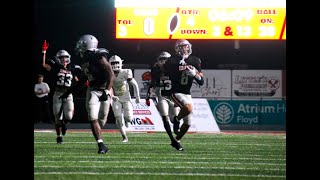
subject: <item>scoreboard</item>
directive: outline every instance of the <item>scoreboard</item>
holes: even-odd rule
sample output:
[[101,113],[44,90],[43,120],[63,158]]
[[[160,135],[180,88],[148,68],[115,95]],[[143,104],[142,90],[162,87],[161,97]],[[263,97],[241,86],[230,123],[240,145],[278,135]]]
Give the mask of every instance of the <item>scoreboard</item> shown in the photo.
[[272,40],[286,40],[286,0],[115,0],[116,16],[115,20],[116,34],[116,39],[234,39],[239,40],[243,39]]

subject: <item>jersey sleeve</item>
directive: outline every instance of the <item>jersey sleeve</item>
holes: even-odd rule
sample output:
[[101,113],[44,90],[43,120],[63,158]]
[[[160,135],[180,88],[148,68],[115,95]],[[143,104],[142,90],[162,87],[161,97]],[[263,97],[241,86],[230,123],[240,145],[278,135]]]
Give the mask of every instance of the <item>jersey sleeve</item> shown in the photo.
[[126,69],[126,73],[127,79],[129,79],[133,78],[133,74],[131,69]]
[[201,62],[200,58],[196,58],[196,62],[195,67],[198,71],[199,72],[201,72]]
[[82,72],[82,68],[78,65],[74,65],[74,69],[73,67],[74,71],[74,76],[76,76],[80,77]]

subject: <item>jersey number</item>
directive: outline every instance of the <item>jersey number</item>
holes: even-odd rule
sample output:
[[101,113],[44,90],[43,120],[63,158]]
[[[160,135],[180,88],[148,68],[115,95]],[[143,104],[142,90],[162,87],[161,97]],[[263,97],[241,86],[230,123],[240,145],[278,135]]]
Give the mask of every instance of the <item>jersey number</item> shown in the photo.
[[172,80],[162,80],[164,81],[160,81],[160,90],[170,90],[172,88],[171,81]]
[[70,87],[71,85],[72,76],[71,74],[59,73],[58,73],[57,77],[58,75],[57,85],[61,86]]
[[187,76],[186,71],[182,71],[180,84],[183,85],[187,85],[188,83],[188,79],[189,81],[188,74]]

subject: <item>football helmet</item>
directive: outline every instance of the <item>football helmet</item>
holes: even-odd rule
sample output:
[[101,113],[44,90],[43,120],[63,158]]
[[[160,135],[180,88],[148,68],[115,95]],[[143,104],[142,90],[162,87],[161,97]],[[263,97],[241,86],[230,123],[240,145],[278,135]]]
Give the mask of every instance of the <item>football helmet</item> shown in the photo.
[[122,63],[123,61],[119,56],[115,55],[111,57],[110,57],[109,61],[112,67],[113,71],[117,71],[121,70],[123,65]]
[[96,37],[92,35],[88,34],[81,36],[77,43],[75,48],[76,54],[80,55],[80,57],[83,57],[85,52],[88,50],[89,51],[94,51],[98,46],[98,41]]
[[165,63],[167,59],[171,57],[171,54],[165,51],[163,52],[161,52],[159,56],[157,58],[158,63],[163,64]]
[[[180,39],[176,41],[175,46],[175,52],[179,55],[183,57],[187,57],[186,58],[192,53],[192,44],[188,43],[190,42],[184,39]],[[187,48],[183,48],[186,46],[187,46]]]
[[60,58],[63,57],[67,57],[66,62],[68,64],[71,62],[70,57],[71,59],[71,55],[65,50],[59,50],[56,54],[55,59],[56,57],[57,62],[58,62],[63,65],[64,65],[64,62],[61,60],[64,60]]

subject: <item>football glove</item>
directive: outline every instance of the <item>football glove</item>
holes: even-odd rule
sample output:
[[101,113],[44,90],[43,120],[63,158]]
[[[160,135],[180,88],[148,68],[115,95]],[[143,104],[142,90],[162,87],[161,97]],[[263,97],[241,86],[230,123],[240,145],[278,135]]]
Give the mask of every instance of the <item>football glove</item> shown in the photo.
[[136,102],[137,104],[140,103],[140,97],[136,97]]
[[45,39],[42,46],[42,53],[46,53],[47,48],[48,50],[49,45],[46,41]]
[[150,106],[150,99],[146,99],[146,105],[149,106]]
[[194,77],[196,74],[196,68],[192,67],[194,66],[191,67],[187,66],[186,69],[186,74],[189,76]]
[[113,101],[119,101],[119,97],[118,96],[114,96],[112,97]]

